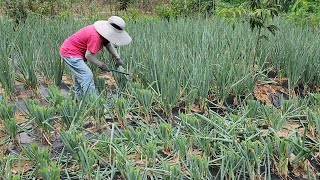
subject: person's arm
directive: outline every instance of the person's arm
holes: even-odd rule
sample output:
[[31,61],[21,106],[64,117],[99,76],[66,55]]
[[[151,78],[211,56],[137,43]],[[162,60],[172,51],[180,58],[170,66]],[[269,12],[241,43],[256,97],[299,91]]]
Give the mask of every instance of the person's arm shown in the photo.
[[101,67],[104,63],[98,60],[95,55],[91,53],[91,52],[87,50],[85,54],[85,58],[90,62],[94,64],[99,67]]
[[109,67],[104,63],[98,60],[95,55],[91,53],[91,52],[87,50],[85,54],[85,58],[90,62],[94,64],[103,71],[109,71]]
[[105,46],[106,48],[114,58],[115,60],[120,59],[120,57],[116,50],[111,43],[109,43]]
[[124,64],[121,59],[119,55],[116,50],[110,42],[105,46],[106,48],[114,58],[115,63],[117,68],[120,66],[124,66]]

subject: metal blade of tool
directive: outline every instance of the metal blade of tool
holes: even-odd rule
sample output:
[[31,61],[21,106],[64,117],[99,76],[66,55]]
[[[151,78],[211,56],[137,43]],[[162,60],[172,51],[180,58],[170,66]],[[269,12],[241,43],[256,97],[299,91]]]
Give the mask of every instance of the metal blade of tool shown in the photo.
[[131,77],[130,73],[126,73],[128,72],[121,66],[120,65],[117,69],[117,72],[120,73],[124,74],[126,79],[129,80],[131,80],[130,75]]
[[[110,72],[115,72],[116,73],[123,74],[127,80],[131,80],[131,74],[127,72],[126,71],[122,66],[120,66],[116,69],[110,69]],[[101,75],[106,74],[106,72],[100,72],[102,73],[98,73]]]

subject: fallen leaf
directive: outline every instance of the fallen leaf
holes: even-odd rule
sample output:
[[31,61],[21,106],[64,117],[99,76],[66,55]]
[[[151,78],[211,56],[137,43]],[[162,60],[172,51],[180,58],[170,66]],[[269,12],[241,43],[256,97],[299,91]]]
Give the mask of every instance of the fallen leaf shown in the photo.
[[195,113],[199,113],[203,112],[200,107],[199,105],[193,104],[191,107],[191,111]]
[[309,173],[311,177],[317,177],[319,174],[319,172],[316,172],[316,170],[311,164],[309,160],[307,159],[303,161],[300,161],[296,163],[293,163],[293,162],[296,158],[297,157],[293,154],[290,154],[289,161],[289,162],[293,168],[293,174],[297,177],[308,179],[308,175]]
[[34,93],[32,90],[23,90],[25,91],[20,91],[18,95],[14,97],[17,99],[27,99],[32,97]]
[[203,155],[203,151],[200,149],[193,149],[189,150],[189,153],[195,155],[202,156]]
[[304,131],[302,126],[300,125],[302,124],[295,123],[292,123],[288,124],[289,125],[283,127],[280,131],[277,132],[277,135],[280,137],[289,137],[287,136],[296,130],[298,131],[300,135],[303,135],[303,131]]
[[281,94],[288,94],[286,89],[284,89],[281,85],[275,84],[259,84],[259,83],[255,86],[254,91],[254,96],[255,96],[257,100],[261,101],[269,105],[273,105],[272,99],[269,97],[273,97],[280,93]]
[[65,84],[72,85],[73,83],[72,77],[71,79],[69,76],[63,75],[62,78],[62,80]]
[[22,160],[18,161],[20,160],[16,160],[12,166],[11,172],[15,174],[19,173],[19,171],[22,175],[25,171],[26,172],[30,170],[33,169],[33,164],[32,164],[28,161]]
[[101,74],[97,76],[100,78],[106,79],[105,80],[107,85],[110,86],[114,86],[115,87],[116,86],[116,82],[112,74],[113,73],[104,73],[106,74]]
[[24,114],[22,112],[18,111],[15,113],[15,119],[16,119],[18,124],[22,124],[22,123],[26,122],[26,118]]
[[17,81],[15,81],[14,84],[15,86],[24,85],[24,83]]

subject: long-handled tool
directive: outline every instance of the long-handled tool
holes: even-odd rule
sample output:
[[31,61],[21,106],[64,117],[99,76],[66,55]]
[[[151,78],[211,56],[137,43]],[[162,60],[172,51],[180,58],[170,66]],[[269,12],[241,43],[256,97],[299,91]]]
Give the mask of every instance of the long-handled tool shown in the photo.
[[109,71],[114,72],[126,75],[130,76],[130,74],[126,72],[125,72],[118,70],[112,69]]
[[[125,69],[121,66],[120,66],[116,69],[110,69],[110,72],[115,72],[116,73],[123,74],[127,80],[131,80],[131,74],[125,71]],[[106,73],[107,72],[101,72],[100,75],[102,75]]]
[[120,73],[124,74],[126,79],[129,80],[131,80],[132,75],[131,74],[126,72],[126,70],[122,67],[124,66],[119,66],[116,71],[119,73]]

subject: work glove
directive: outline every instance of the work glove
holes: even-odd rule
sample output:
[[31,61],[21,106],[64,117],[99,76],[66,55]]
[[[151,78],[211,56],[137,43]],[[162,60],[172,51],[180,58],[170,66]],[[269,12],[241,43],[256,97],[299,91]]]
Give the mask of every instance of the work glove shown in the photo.
[[109,67],[105,64],[103,64],[99,67],[101,71],[105,71],[109,72],[110,71]]
[[115,65],[117,69],[119,66],[124,66],[124,65],[123,61],[119,58],[118,57],[115,61],[116,64]]

